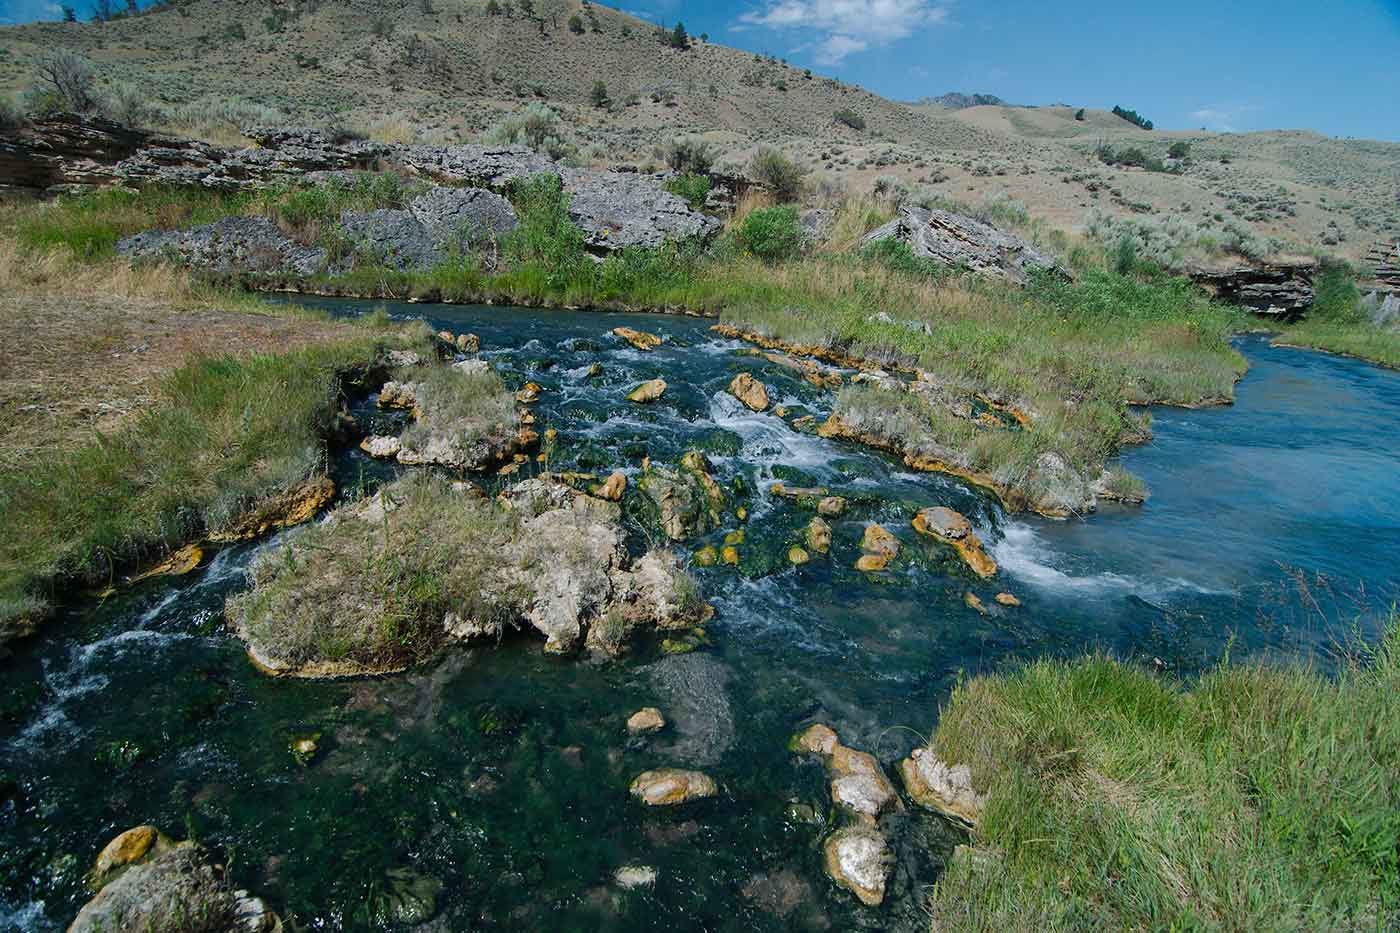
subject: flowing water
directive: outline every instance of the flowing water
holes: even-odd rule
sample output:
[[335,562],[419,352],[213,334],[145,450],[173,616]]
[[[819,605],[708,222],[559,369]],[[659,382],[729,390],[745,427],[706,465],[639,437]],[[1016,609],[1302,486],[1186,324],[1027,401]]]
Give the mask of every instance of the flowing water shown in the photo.
[[[254,545],[223,551],[195,576],[143,584],[71,609],[0,668],[0,929],[61,930],[85,898],[83,876],[101,845],[122,828],[152,822],[180,839],[192,832],[227,858],[235,878],[310,929],[362,928],[395,884],[436,892],[433,929],[922,929],[921,893],[965,834],[935,816],[912,813],[889,820],[897,864],[885,907],[865,910],[823,877],[820,846],[830,809],[824,768],[785,751],[788,736],[813,719],[830,723],[847,744],[874,752],[889,768],[930,730],[956,678],[1020,659],[1102,647],[1188,676],[1223,654],[1266,651],[1326,660],[1357,618],[1364,629],[1392,596],[1400,544],[1400,472],[1392,447],[1400,431],[1400,376],[1354,361],[1242,343],[1252,366],[1233,409],[1154,412],[1156,440],[1122,458],[1155,492],[1145,508],[1108,507],[1080,522],[1007,517],[995,504],[951,478],[915,473],[879,453],[795,432],[771,414],[751,414],[722,390],[739,370],[754,371],[781,405],[823,416],[832,399],[786,370],[712,334],[704,320],[401,305],[390,311],[482,337],[483,352],[514,386],[531,379],[544,387],[537,424],[561,432],[551,468],[638,473],[643,458],[672,463],[691,446],[706,449],[724,486],[750,490],[741,565],[696,571],[717,612],[704,650],[670,658],[645,638],[620,662],[547,658],[527,636],[445,656],[432,666],[402,676],[324,683],[272,680],[256,673],[221,621],[224,597],[239,589]],[[773,480],[828,486],[854,504],[837,522],[832,555],[793,569],[785,556],[810,514],[762,494]],[[985,585],[908,527],[915,509],[941,503],[967,514],[1003,569]],[[702,767],[723,784],[720,797],[661,812],[643,809],[625,791],[637,772],[666,765]],[[852,570],[864,524],[877,519],[902,537],[905,552],[891,572],[871,578]],[[673,725],[651,740],[627,738],[625,717],[645,705],[660,706]],[[351,452],[336,467],[347,486],[374,483],[387,471]],[[661,349],[641,354],[607,333],[621,323],[665,336]],[[622,400],[633,384],[659,375],[671,385],[663,399],[644,408]],[[625,892],[611,879],[624,864],[657,868],[655,887]],[[317,733],[321,752],[301,765],[288,744]],[[1005,611],[991,602],[997,591],[1013,591],[1025,605]],[[985,618],[963,605],[969,590],[994,608]]]

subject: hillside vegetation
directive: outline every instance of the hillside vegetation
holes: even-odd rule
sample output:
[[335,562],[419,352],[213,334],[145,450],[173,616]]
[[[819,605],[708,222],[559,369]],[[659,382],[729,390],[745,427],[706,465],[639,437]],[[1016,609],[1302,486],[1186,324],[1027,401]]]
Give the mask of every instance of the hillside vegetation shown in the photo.
[[[540,102],[560,112],[577,160],[602,166],[652,163],[658,146],[677,134],[701,135],[718,145],[721,168],[738,169],[761,144],[777,145],[832,182],[863,192],[884,174],[973,202],[1003,191],[1061,229],[1081,229],[1093,209],[1129,216],[1171,215],[1208,227],[1235,220],[1268,237],[1358,260],[1378,237],[1400,235],[1400,145],[1332,139],[1298,130],[1248,134],[1146,131],[1105,110],[1067,106],[1031,108],[987,104],[985,95],[952,95],[907,105],[785,62],[694,38],[680,49],[654,25],[600,5],[563,0],[540,0],[492,15],[483,0],[442,0],[404,5],[388,14],[376,1],[270,3],[265,0],[183,0],[139,15],[106,23],[47,23],[1,29],[7,54],[0,58],[0,93],[18,94],[31,83],[33,57],[47,50],[71,48],[91,58],[107,90],[138,102],[133,111],[178,131],[235,143],[243,123],[287,121],[355,129],[383,139],[445,142],[479,138],[509,113]],[[1104,163],[1094,154],[1103,146],[1140,149],[1148,159],[1165,160],[1174,142],[1189,142],[1191,155],[1167,173]]]

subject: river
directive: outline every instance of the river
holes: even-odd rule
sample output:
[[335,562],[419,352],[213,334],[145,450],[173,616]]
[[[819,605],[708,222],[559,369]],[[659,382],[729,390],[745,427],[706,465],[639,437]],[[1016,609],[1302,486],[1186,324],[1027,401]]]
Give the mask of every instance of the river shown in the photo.
[[[0,929],[62,930],[86,898],[82,877],[107,838],[142,822],[217,847],[238,881],[311,929],[367,928],[377,896],[404,883],[435,894],[430,929],[707,930],[926,928],[919,897],[965,834],[937,817],[910,811],[888,829],[898,860],[885,906],[866,910],[824,878],[820,845],[831,810],[823,767],[786,751],[788,736],[811,720],[833,725],[845,743],[875,753],[889,768],[935,726],[938,708],[959,678],[1028,658],[1104,649],[1188,677],[1221,657],[1263,653],[1328,665],[1351,636],[1369,634],[1395,594],[1400,543],[1400,375],[1355,361],[1241,341],[1251,366],[1230,409],[1153,411],[1155,439],[1121,458],[1154,492],[1143,508],[1107,505],[1086,519],[1060,522],[1011,515],[953,478],[915,473],[880,453],[793,431],[773,415],[750,413],[722,390],[739,370],[753,371],[788,409],[825,415],[831,397],[690,318],[390,304],[390,313],[481,336],[484,354],[515,387],[530,379],[542,386],[537,428],[556,427],[562,440],[550,468],[638,472],[643,457],[670,463],[694,445],[706,449],[722,484],[752,489],[740,566],[696,571],[717,613],[702,651],[670,658],[645,639],[622,661],[547,658],[527,636],[447,655],[430,667],[401,676],[323,683],[272,680],[256,673],[221,620],[224,597],[246,586],[242,572],[259,544],[224,550],[196,575],[123,589],[100,603],[75,604],[0,669]],[[832,555],[794,569],[785,556],[810,514],[761,492],[773,480],[826,486],[853,502],[835,526]],[[1002,569],[984,584],[908,527],[914,510],[946,504],[969,516]],[[662,812],[644,810],[625,790],[637,772],[666,765],[702,767],[722,784],[719,797]],[[904,559],[874,578],[852,570],[864,524],[876,519],[903,538]],[[622,723],[636,708],[655,705],[673,721],[657,738],[629,740]],[[387,470],[353,451],[336,464],[344,486],[381,481]],[[661,348],[642,354],[607,333],[622,324],[665,336]],[[642,408],[622,400],[632,385],[658,376],[671,386],[661,401]],[[625,864],[656,868],[655,886],[624,892],[612,879]],[[288,745],[304,734],[320,734],[317,758],[298,764]],[[983,617],[963,604],[969,590],[993,608]],[[1004,590],[1023,601],[1013,610],[991,601]],[[368,305],[328,301],[340,313],[360,313]]]

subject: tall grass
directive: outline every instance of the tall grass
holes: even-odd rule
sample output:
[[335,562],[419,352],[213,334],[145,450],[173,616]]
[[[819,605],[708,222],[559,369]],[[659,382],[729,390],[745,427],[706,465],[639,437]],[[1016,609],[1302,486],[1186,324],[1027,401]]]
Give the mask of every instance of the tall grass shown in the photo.
[[1381,643],[1333,679],[1305,668],[1226,663],[1187,688],[1129,664],[1098,656],[1075,662],[1040,661],[1014,672],[977,678],[957,688],[942,715],[932,744],[941,758],[971,765],[974,784],[990,798],[973,838],[978,849],[954,859],[930,899],[935,930],[999,930],[1165,929],[1382,930],[1400,925],[1400,620],[1393,613]]

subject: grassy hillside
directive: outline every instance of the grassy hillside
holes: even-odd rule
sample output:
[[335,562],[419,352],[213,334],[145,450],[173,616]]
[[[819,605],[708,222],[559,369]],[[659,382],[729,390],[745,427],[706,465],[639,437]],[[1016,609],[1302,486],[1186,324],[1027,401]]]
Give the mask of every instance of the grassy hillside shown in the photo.
[[[658,143],[679,134],[703,134],[722,151],[721,166],[739,167],[760,142],[779,145],[837,185],[864,192],[883,174],[969,202],[1004,192],[1059,228],[1083,228],[1092,210],[1143,217],[1170,215],[1211,226],[1232,219],[1252,225],[1260,235],[1358,260],[1381,234],[1400,235],[1400,144],[1336,140],[1297,130],[1246,134],[1146,132],[1105,111],[1089,110],[1077,121],[1075,106],[958,108],[890,101],[857,87],[758,55],[698,40],[684,51],[661,44],[654,25],[596,4],[554,0],[534,1],[535,16],[488,14],[486,0],[444,0],[405,4],[390,13],[378,2],[291,3],[256,0],[185,0],[175,6],[108,23],[37,24],[0,30],[0,94],[20,92],[29,82],[33,55],[49,48],[70,47],[90,57],[108,87],[135,86],[165,111],[172,129],[233,143],[240,123],[252,118],[352,127],[389,140],[455,141],[477,137],[506,113],[540,100],[562,112],[583,161],[599,165],[646,164]],[[1162,159],[1177,140],[1191,145],[1178,175],[1105,164],[1094,154],[1100,143]],[[590,96],[596,81],[605,84],[610,105],[596,107]],[[833,118],[842,109],[858,114],[861,130]]]

